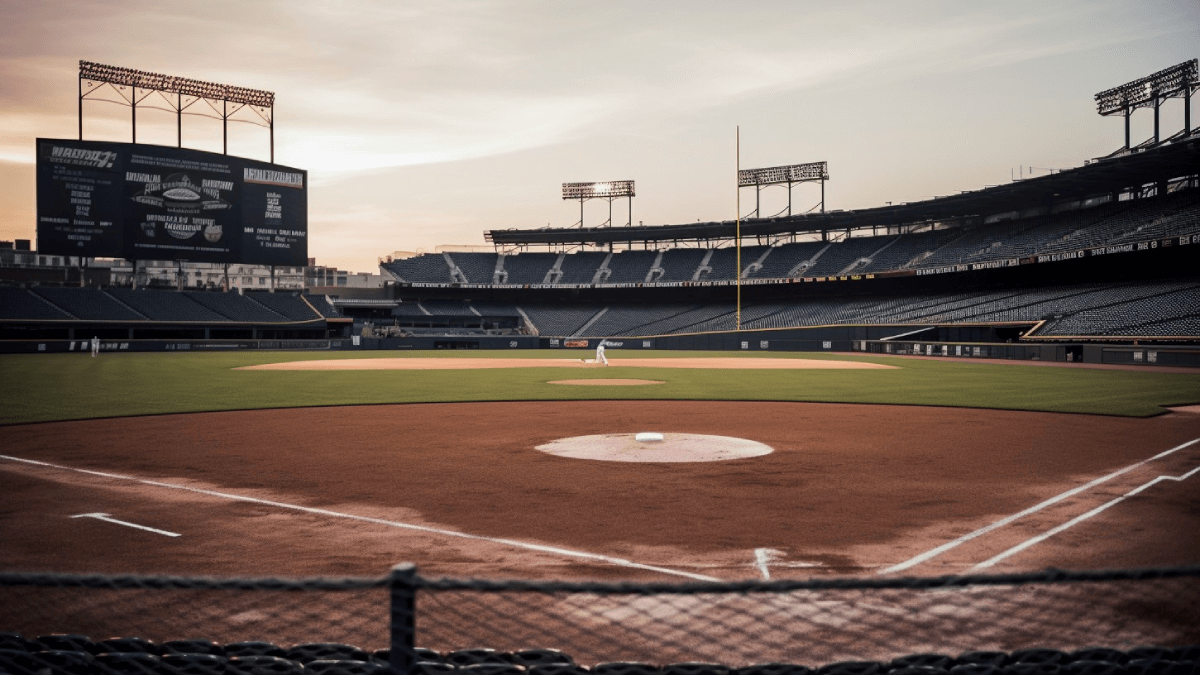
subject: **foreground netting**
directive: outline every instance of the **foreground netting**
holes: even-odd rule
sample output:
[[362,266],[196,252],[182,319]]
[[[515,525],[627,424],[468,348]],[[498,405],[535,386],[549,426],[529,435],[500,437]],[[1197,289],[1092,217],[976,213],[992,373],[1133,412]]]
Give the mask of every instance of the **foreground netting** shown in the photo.
[[1014,652],[1036,648],[1072,651],[1094,646],[1123,650],[1141,646],[1177,647],[1200,643],[1200,567],[1092,572],[1047,572],[1034,574],[903,579],[865,579],[685,584],[619,584],[438,580],[421,578],[411,566],[400,566],[387,578],[334,580],[269,580],[0,574],[0,629],[25,635],[82,634],[98,639],[135,636],[160,643],[196,638],[222,643],[260,641],[278,644],[345,643],[367,651],[390,649],[386,657],[394,668],[406,670],[431,656],[482,647],[508,654],[531,649],[557,649],[582,666],[618,662],[661,664],[704,662],[740,667],[758,663],[825,664],[848,661],[887,662],[909,654],[958,654],[971,651]]

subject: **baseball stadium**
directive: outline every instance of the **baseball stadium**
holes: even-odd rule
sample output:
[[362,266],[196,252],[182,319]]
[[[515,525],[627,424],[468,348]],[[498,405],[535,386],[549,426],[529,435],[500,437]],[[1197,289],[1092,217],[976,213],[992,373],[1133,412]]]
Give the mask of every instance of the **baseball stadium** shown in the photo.
[[[738,170],[738,218],[651,226],[614,223],[612,207],[636,196],[633,181],[563,184],[563,199],[580,201],[576,227],[487,230],[493,249],[380,257],[381,289],[231,290],[139,283],[138,264],[155,260],[298,267],[307,259],[307,171],[183,147],[83,140],[83,100],[107,86],[165,93],[164,101],[210,100],[254,110],[273,128],[274,94],[81,61],[79,139],[37,139],[38,254],[75,260],[62,272],[28,269],[7,273],[0,287],[0,571],[0,674],[15,675],[811,675],[1192,675],[1200,669],[1200,140],[1189,106],[1200,80],[1194,59],[1095,95],[1098,114],[1125,118],[1126,142],[1110,154],[1046,175],[917,202],[844,210],[760,215],[756,199],[766,186],[821,188],[832,178],[826,162]],[[129,260],[129,284],[107,281],[88,260]],[[1132,144],[1129,118],[1155,110],[1155,136]],[[1183,129],[1159,129],[1158,107],[1169,102],[1185,108]],[[582,212],[589,200],[608,201],[609,221],[589,227]]]

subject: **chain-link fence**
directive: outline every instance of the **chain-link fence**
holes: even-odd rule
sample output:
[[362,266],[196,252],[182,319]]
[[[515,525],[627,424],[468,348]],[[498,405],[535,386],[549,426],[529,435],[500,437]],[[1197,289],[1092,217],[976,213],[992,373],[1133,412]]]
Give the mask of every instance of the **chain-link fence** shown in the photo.
[[972,651],[1014,652],[1037,647],[1070,651],[1092,646],[1126,649],[1144,645],[1175,647],[1200,643],[1200,567],[1092,572],[1049,572],[1017,575],[897,579],[891,578],[688,584],[632,584],[440,580],[421,578],[411,566],[399,566],[389,577],[374,579],[264,580],[2,574],[0,578],[0,629],[30,635],[73,633],[94,637],[135,636],[155,641],[199,639],[221,642],[265,641],[283,645],[335,642],[370,650],[385,649],[392,668],[409,671],[415,663],[483,647],[507,655],[530,649],[556,649],[583,666],[616,662],[667,664],[705,662],[737,667],[771,662],[816,665],[847,661],[887,662],[901,656],[926,653],[955,654]]

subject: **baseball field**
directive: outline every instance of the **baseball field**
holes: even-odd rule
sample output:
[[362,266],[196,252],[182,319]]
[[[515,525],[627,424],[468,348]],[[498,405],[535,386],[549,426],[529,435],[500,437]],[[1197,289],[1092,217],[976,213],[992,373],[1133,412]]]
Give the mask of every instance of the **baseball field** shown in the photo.
[[[1126,369],[843,354],[609,351],[610,367],[588,363],[591,351],[545,351],[384,353],[280,352],[3,356],[0,416],[0,568],[7,570],[249,575],[374,575],[401,561],[417,562],[426,573],[476,577],[599,579],[737,579],[1112,567],[1195,563],[1200,550],[1200,373],[1179,369]],[[581,457],[549,449],[578,437],[613,439],[625,455]],[[755,444],[757,454],[706,456],[722,439]],[[662,440],[632,441],[646,432]]]

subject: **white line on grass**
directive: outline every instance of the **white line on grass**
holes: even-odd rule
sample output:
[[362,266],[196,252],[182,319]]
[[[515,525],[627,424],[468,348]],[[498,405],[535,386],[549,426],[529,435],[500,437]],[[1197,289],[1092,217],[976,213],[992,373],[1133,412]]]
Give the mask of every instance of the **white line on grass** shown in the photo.
[[667,568],[643,564],[623,559],[592,553],[501,538],[495,538],[395,521],[356,515],[239,495],[144,479],[106,472],[83,469],[0,454],[0,459],[132,482],[159,487],[186,491],[230,500],[259,504],[308,513],[445,536],[504,545],[545,553],[615,565],[704,581],[719,581],[713,577]]
[[1038,504],[953,540],[896,565],[881,570],[878,574],[887,574],[905,570],[927,561],[978,537],[1000,528],[1028,515],[1032,514],[1121,475],[1136,469],[1150,462],[1163,458],[1200,441],[1200,438],[1196,438],[1152,457],[1138,462],[1055,496]]
[[1068,529],[1073,526],[1090,518],[1158,483],[1168,481],[1180,482],[1200,472],[1199,466],[1179,476],[1159,476],[1119,497],[1114,499],[1041,534],[1031,538],[977,565],[971,569],[976,570],[988,568],[1009,557]]
[[171,537],[179,537],[183,535],[171,532],[124,521],[109,517],[109,514],[103,513],[89,513],[85,514],[78,514],[70,518],[92,518],[107,522],[121,525]]

